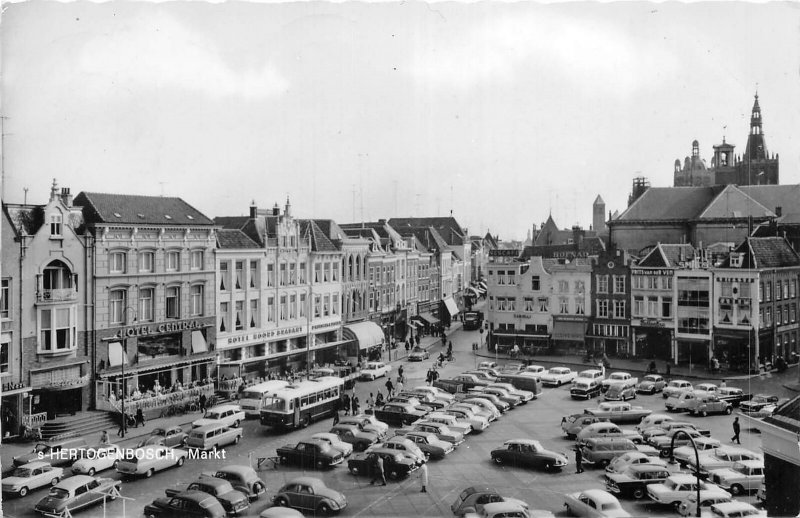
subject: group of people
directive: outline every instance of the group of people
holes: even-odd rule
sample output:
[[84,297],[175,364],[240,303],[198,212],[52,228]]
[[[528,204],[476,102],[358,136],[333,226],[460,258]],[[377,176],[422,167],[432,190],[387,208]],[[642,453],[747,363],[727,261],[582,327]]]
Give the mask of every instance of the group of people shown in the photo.
[[[193,381],[185,385],[179,380],[174,383],[169,387],[163,387],[157,378],[151,388],[147,389],[142,385],[134,389],[132,393],[128,394],[126,401],[136,401],[147,398],[176,393],[186,390],[195,388],[213,383],[213,379],[208,378],[201,380]],[[116,402],[123,400],[123,395],[121,390],[116,392],[112,391],[107,398],[112,405],[116,405]]]

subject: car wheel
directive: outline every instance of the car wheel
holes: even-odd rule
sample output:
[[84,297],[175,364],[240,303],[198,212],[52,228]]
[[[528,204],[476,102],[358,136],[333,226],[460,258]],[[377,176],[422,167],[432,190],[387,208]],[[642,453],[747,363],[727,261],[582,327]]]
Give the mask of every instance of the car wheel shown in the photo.
[[732,413],[732,409],[729,405],[728,407],[726,407],[725,412],[728,416],[729,415]]
[[94,476],[96,472],[95,468],[90,468],[87,473],[89,477],[90,476]]
[[306,415],[303,420],[302,423],[302,427],[305,428],[309,426],[310,422],[310,416]]
[[350,472],[354,475],[358,475],[359,473],[359,468],[355,466],[351,466],[349,469]]
[[636,488],[633,492],[633,497],[636,499],[641,499],[645,496],[645,492],[643,488]]
[[284,497],[280,497],[275,500],[275,504],[278,506],[283,507],[288,507],[288,500]]
[[676,512],[679,511],[681,503],[680,501],[675,501],[671,503],[671,506]]
[[235,422],[234,420],[233,426],[234,428],[238,428],[240,424],[240,423],[237,419]]
[[332,514],[332,510],[330,506],[327,504],[323,502],[318,506],[317,510],[317,514],[324,516],[328,516]]
[[284,465],[288,465],[289,464],[289,460],[287,456],[281,456],[280,459],[280,464]]
[[19,496],[21,497],[25,497],[28,493],[28,488],[26,487],[22,487],[19,492]]
[[497,457],[493,457],[493,461],[498,464],[502,464],[503,462],[502,458],[499,456],[495,456]]
[[659,451],[659,456],[663,458],[665,458],[669,457],[669,451],[665,449],[663,449]]
[[731,486],[731,494],[734,495],[738,495],[742,494],[744,491],[744,487],[738,484],[735,484]]
[[701,413],[701,414],[703,417],[707,417],[708,416],[708,412],[705,410],[704,409]]
[[147,478],[151,478],[152,477],[154,473],[154,469],[152,468],[151,468],[145,473],[145,477]]
[[179,468],[180,467],[185,463],[185,458],[182,456],[180,456],[177,461],[176,464]]
[[610,464],[610,460],[606,459],[599,461],[599,463],[598,463],[601,468],[604,468]]

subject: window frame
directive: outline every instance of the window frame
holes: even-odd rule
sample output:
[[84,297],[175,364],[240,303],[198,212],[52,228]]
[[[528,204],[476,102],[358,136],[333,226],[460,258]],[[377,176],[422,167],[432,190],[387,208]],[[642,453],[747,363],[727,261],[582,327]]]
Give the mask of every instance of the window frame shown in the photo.
[[[164,302],[164,309],[165,319],[170,319],[172,320],[181,318],[181,289],[179,285],[169,285],[165,287]],[[170,299],[174,299],[174,304],[173,302],[175,313],[173,317],[171,315]]]

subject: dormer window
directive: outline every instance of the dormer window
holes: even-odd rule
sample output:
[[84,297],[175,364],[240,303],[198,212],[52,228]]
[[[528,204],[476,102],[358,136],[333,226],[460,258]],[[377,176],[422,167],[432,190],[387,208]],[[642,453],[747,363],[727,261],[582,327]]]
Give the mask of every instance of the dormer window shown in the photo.
[[61,214],[52,214],[50,217],[50,236],[53,238],[62,238],[62,226],[63,218]]
[[743,254],[741,253],[732,253],[730,256],[730,263],[731,267],[738,268],[742,267],[742,262]]

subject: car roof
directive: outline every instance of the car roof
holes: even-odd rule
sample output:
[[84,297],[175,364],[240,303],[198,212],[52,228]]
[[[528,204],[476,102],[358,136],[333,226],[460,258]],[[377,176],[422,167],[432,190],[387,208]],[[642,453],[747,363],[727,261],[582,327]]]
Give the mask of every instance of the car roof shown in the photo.
[[195,483],[201,483],[213,486],[229,485],[230,483],[229,481],[221,479],[222,478],[203,476],[201,476],[196,479],[188,483],[190,484]]
[[207,412],[228,410],[229,409],[240,410],[240,409],[239,405],[229,404],[225,404],[221,405],[215,406],[207,410]]
[[738,453],[742,452],[749,453],[755,453],[748,449],[736,446],[728,445],[722,445],[715,449],[719,452],[730,453]]
[[523,509],[521,505],[517,503],[513,502],[501,501],[503,502],[497,502],[487,503],[482,506],[486,514],[494,514],[503,512],[507,512],[518,511]]
[[312,435],[310,439],[316,439],[337,440],[338,442],[338,435],[335,434],[330,432],[319,432]]
[[62,480],[54,486],[66,490],[71,491],[95,479],[94,477],[86,475],[73,475]]
[[209,423],[211,424],[206,424],[195,428],[191,430],[192,433],[199,432],[205,432],[209,430],[213,430],[219,428],[224,428],[228,429],[228,426],[223,424],[217,423]]
[[687,483],[696,482],[697,478],[695,474],[685,473],[676,473],[669,476],[669,479],[677,483]]
[[724,502],[716,504],[712,504],[719,510],[726,514],[731,511],[745,509],[751,509],[754,507],[752,505],[746,502],[740,501],[731,501],[729,502]]
[[498,493],[493,487],[485,486],[471,486],[465,489],[461,492],[465,492],[469,495],[476,493]]
[[37,460],[36,461],[32,461],[18,467],[23,467],[31,469],[38,468],[44,466],[52,466],[49,462]]
[[229,466],[224,466],[217,469],[216,471],[221,472],[225,472],[237,474],[250,474],[255,472],[252,467],[241,465],[227,465]]
[[640,463],[642,464],[637,464],[631,465],[629,469],[636,471],[662,471],[666,469],[665,465],[645,463]]
[[541,445],[540,441],[531,439],[509,439],[511,440],[506,440],[503,444],[505,445],[514,443],[515,444],[526,444],[530,445],[541,446]]
[[608,503],[617,501],[615,497],[609,493],[604,490],[600,489],[589,489],[579,492],[590,497],[602,503]]
[[764,467],[764,460],[754,459],[752,460],[742,460],[737,462],[737,463],[751,468],[760,467]]
[[216,498],[208,493],[200,491],[194,490],[190,490],[179,493],[174,496],[186,500],[191,500],[196,502],[199,504],[204,502],[209,499],[214,499],[216,502]]

